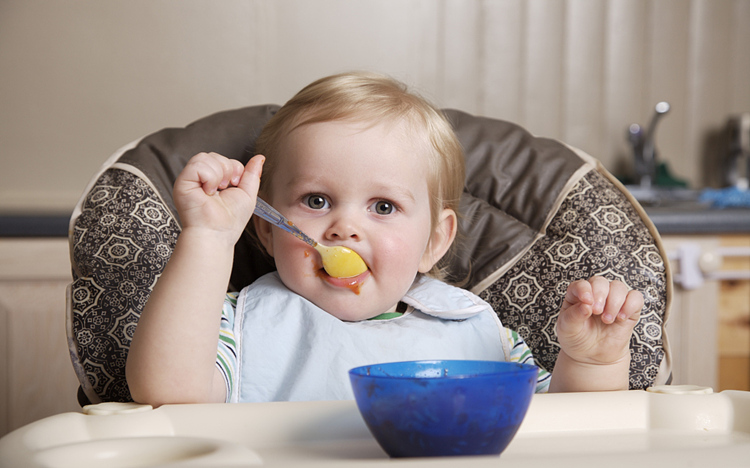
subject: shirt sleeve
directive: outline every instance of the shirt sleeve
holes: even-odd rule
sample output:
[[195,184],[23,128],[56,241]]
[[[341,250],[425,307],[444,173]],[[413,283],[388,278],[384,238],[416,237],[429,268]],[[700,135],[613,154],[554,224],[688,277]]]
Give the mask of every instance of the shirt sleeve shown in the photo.
[[236,343],[233,330],[236,306],[237,302],[237,293],[228,293],[225,298],[222,310],[218,345],[217,352],[216,365],[224,379],[226,390],[226,402],[229,402],[232,393],[234,381],[237,373],[237,360]]
[[[516,332],[507,328],[506,331],[511,348],[510,362],[518,362],[524,364],[536,365],[532,353],[530,349],[521,336]],[[537,393],[547,393],[549,389],[551,374],[543,368],[539,367],[539,371],[537,379],[537,383],[535,391]]]

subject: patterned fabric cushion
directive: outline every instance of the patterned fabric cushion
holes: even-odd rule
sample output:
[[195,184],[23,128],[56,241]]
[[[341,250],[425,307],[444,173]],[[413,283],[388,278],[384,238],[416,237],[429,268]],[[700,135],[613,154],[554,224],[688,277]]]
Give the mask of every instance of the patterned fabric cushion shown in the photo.
[[574,281],[588,278],[596,274],[621,281],[644,294],[644,307],[631,342],[630,389],[642,389],[654,384],[665,357],[663,335],[667,306],[667,281],[665,265],[655,240],[629,200],[600,173],[591,170],[569,193],[548,227],[545,236],[539,239],[505,274],[478,295],[490,303],[506,326],[517,331],[528,343],[539,365],[550,371],[554,368],[559,349],[554,329],[567,286]]
[[152,187],[133,173],[119,169],[108,169],[99,178],[84,199],[81,213],[74,223],[71,241],[72,245],[73,281],[70,291],[68,322],[68,338],[72,361],[83,391],[90,402],[131,400],[125,377],[126,358],[135,327],[152,288],[171,255],[180,230],[174,218]]

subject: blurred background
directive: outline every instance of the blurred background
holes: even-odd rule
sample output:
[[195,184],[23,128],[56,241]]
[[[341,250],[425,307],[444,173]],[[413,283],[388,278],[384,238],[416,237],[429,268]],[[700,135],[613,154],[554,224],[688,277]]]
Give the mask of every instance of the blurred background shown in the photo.
[[627,176],[633,168],[626,132],[631,123],[648,124],[657,102],[668,101],[672,109],[659,125],[656,140],[660,159],[668,164],[674,175],[696,187],[717,184],[715,170],[724,156],[715,139],[732,115],[750,111],[750,0],[733,0],[274,0],[0,0],[0,142],[3,148],[0,175],[0,212],[69,213],[97,167],[120,146],[166,126],[181,126],[216,111],[248,105],[284,102],[304,85],[322,76],[354,69],[375,70],[401,79],[438,105],[517,122],[538,135],[556,138],[578,147],[602,161],[612,173]]

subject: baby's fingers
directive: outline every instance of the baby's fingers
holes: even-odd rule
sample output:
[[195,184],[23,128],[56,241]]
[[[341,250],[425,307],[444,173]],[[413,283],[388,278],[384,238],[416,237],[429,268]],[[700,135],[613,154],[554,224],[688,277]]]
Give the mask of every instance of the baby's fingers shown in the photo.
[[590,306],[594,304],[594,291],[591,284],[587,281],[583,280],[579,280],[572,283],[568,286],[564,300],[563,310],[581,303],[585,304]]
[[[605,317],[606,307],[610,298],[612,291],[611,285],[613,284],[607,279],[601,276],[594,276],[588,280],[591,285],[594,298],[593,307],[593,313],[596,315],[601,315],[603,320],[607,321],[610,317]],[[611,323],[611,319],[610,321],[606,323]]]
[[245,215],[249,218],[254,210],[260,183],[260,178],[265,157],[260,155],[256,155],[244,166],[240,163],[241,172],[233,184],[236,185],[236,189],[228,190],[222,193],[222,198],[237,210],[236,213],[242,213],[243,220]]
[[235,186],[239,185],[244,170],[244,166],[240,161],[233,159],[228,159],[231,166],[228,171],[229,176],[228,185]]
[[622,321],[629,320],[637,322],[640,318],[640,314],[644,305],[644,299],[641,292],[634,290],[628,292],[625,302],[621,308],[619,314],[617,315],[617,319]]
[[595,294],[596,296],[595,308],[598,314],[601,314],[601,319],[604,323],[609,324],[613,323],[617,319],[628,292],[628,287],[623,283],[619,281],[612,281],[611,283],[606,279],[599,277],[602,284],[598,284],[598,289]]
[[211,176],[203,185],[204,190],[207,194],[212,195],[218,190],[222,190],[239,183],[244,168],[242,163],[236,160],[227,158],[216,153],[208,153],[205,162],[210,168],[211,172]]
[[237,183],[238,187],[243,190],[254,198],[257,194],[259,187],[262,168],[265,161],[265,157],[261,155],[256,155],[248,161],[247,165],[241,168],[240,176]]
[[567,289],[560,315],[557,323],[558,333],[563,333],[571,335],[576,335],[584,328],[586,320],[592,315],[593,309],[594,298],[592,286],[588,281],[580,280],[571,283]]
[[631,290],[623,283],[619,281],[613,281],[610,285],[608,294],[602,314],[602,321],[608,325],[616,321],[623,322],[635,316],[636,322],[643,304],[643,297],[641,293],[637,291]]
[[200,153],[192,157],[176,181],[176,188],[184,188],[189,191],[192,187],[201,190],[209,195],[213,195],[216,191],[227,187],[232,179],[235,171],[233,163],[228,159],[216,153]]

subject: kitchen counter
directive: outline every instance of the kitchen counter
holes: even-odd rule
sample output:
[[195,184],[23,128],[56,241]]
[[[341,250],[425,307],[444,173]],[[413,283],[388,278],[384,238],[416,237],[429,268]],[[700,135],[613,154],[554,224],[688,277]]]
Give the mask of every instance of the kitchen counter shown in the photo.
[[[711,202],[717,195],[717,190],[698,190],[681,188],[665,187],[645,188],[630,185],[625,187],[642,206],[661,234],[727,234],[750,233],[750,208],[739,207],[725,208],[714,207]],[[724,198],[733,196],[732,192],[726,193],[723,189],[718,191],[722,193]],[[704,195],[709,197],[704,201]]]
[[0,215],[0,237],[67,237],[70,214],[54,214],[52,215]]
[[660,234],[716,234],[739,233],[750,233],[750,209],[733,208],[723,209],[714,209],[695,204],[686,204],[675,206],[645,207],[646,212],[657,228]]

